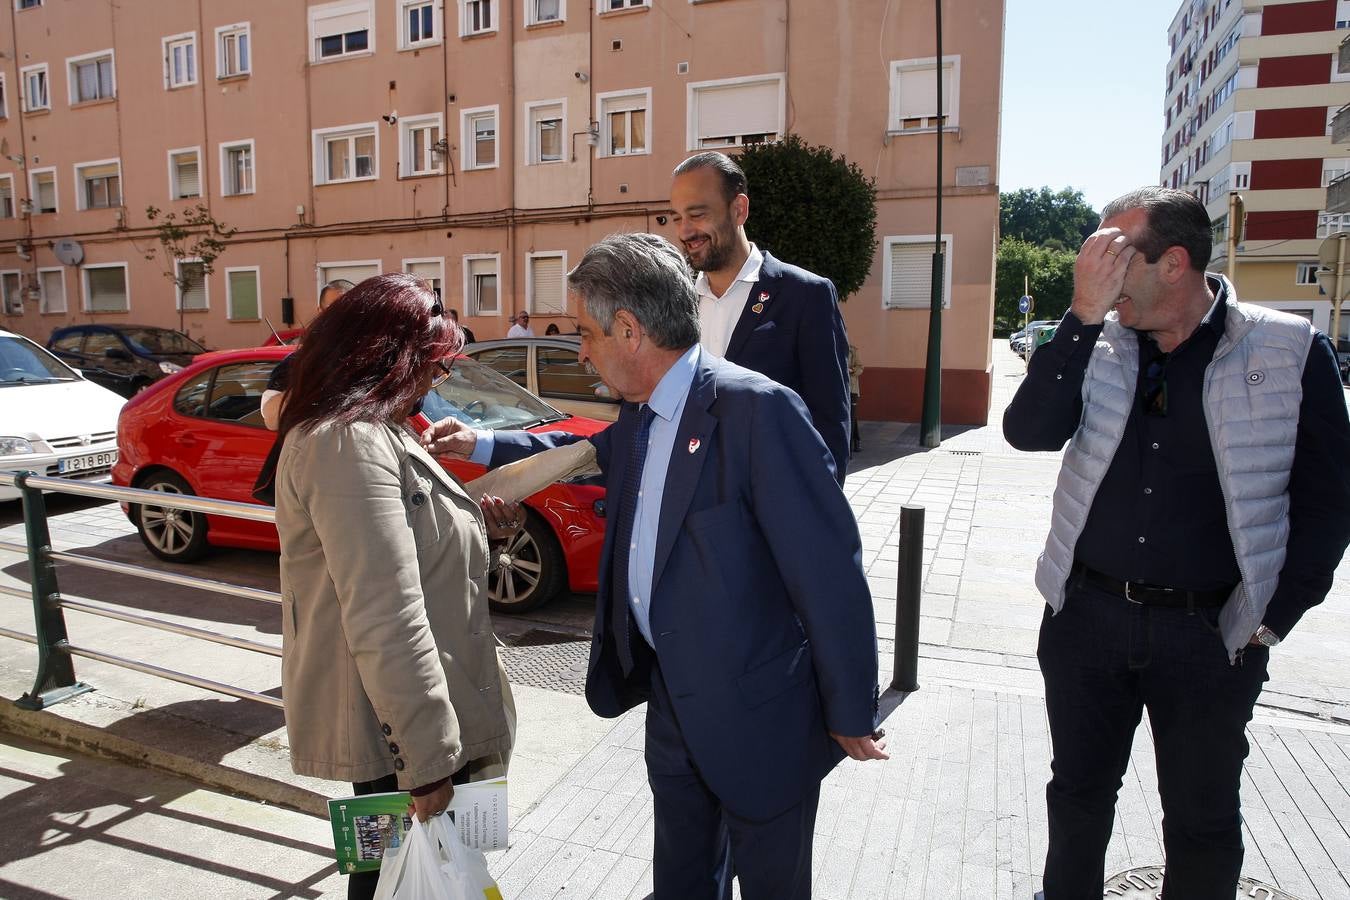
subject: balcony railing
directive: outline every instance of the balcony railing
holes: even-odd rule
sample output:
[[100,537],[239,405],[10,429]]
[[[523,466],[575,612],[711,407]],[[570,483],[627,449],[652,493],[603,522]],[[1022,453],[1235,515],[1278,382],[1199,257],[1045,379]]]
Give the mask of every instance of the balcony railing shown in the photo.
[[1350,35],[1347,35],[1339,45],[1337,57],[1337,70],[1338,74],[1346,74],[1350,73]]
[[1332,120],[1332,144],[1350,143],[1350,103],[1338,110]]
[[1337,214],[1350,213],[1350,171],[1332,180],[1327,187],[1326,212],[1330,214]]

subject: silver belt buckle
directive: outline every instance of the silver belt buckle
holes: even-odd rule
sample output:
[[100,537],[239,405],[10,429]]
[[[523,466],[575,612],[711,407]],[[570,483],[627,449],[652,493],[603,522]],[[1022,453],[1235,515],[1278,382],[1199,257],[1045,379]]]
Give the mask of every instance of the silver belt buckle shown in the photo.
[[1138,605],[1143,605],[1141,601],[1132,597],[1130,593],[1130,583],[1128,580],[1124,582],[1124,593],[1128,602]]

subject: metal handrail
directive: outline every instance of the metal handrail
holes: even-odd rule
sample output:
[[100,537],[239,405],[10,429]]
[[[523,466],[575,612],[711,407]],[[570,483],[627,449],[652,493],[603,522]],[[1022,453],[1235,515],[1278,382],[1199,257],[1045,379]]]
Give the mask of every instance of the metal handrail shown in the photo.
[[282,699],[69,642],[64,614],[65,609],[138,625],[279,658],[281,647],[135,613],[84,598],[60,594],[55,571],[57,562],[248,599],[280,604],[281,596],[277,592],[54,550],[50,535],[43,491],[275,523],[274,508],[180,494],[105,485],[92,485],[28,473],[0,472],[0,486],[11,485],[21,490],[27,542],[22,545],[0,540],[0,550],[25,553],[29,560],[30,592],[0,585],[0,594],[32,599],[36,634],[31,635],[0,627],[0,636],[37,644],[39,658],[34,689],[16,702],[29,709],[41,709],[93,688],[75,678],[72,657],[79,656],[218,693],[282,708]]

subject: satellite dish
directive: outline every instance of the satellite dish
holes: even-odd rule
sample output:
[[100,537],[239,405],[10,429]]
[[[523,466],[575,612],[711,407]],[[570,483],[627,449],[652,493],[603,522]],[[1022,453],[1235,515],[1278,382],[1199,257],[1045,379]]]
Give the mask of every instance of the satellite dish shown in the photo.
[[79,242],[69,239],[60,239],[53,244],[53,252],[57,259],[65,265],[78,266],[84,259],[83,249]]
[[[1319,246],[1318,257],[1320,265],[1334,270],[1337,264],[1340,239],[1344,237],[1350,237],[1350,232],[1341,231],[1335,233],[1324,239]],[[1350,248],[1347,248],[1346,262],[1347,268],[1350,268]]]

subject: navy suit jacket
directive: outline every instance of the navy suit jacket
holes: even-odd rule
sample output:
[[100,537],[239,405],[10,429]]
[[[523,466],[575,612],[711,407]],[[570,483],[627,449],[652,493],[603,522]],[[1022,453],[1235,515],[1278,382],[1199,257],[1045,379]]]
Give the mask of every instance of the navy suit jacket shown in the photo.
[[[703,777],[725,806],[742,817],[763,822],[796,804],[844,755],[828,732],[849,736],[869,735],[876,725],[878,671],[874,614],[854,514],[827,465],[829,452],[810,423],[801,399],[761,375],[705,354],[692,382],[671,457],[660,510],[650,614],[655,653],[689,750]],[[615,595],[612,582],[614,527],[606,528],[586,695],[593,711],[611,718],[647,699],[647,686],[623,675],[610,627],[615,603],[626,603],[626,589]],[[615,423],[592,438],[610,495],[617,498],[638,419],[637,406],[625,403]],[[493,466],[580,438],[558,433],[497,432]]]
[[782,262],[765,252],[757,283],[752,287],[745,309],[732,332],[725,359],[763,374],[795,391],[804,401],[814,425],[831,453],[838,482],[843,485],[850,453],[850,402],[848,368],[848,342],[835,288],[831,280]]

